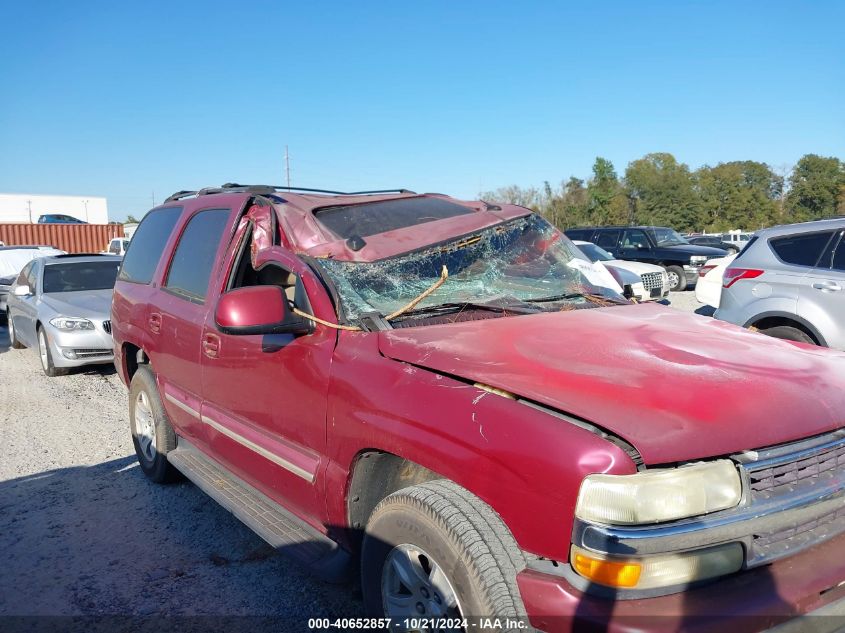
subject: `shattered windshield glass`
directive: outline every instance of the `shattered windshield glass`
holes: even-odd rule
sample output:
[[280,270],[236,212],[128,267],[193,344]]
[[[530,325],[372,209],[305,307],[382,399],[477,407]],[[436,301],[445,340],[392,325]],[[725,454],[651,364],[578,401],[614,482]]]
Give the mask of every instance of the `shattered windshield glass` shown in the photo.
[[402,308],[437,282],[444,264],[448,270],[448,280],[413,308],[416,311],[441,305],[464,303],[518,302],[526,306],[529,301],[550,302],[559,300],[585,302],[590,294],[625,302],[614,288],[615,282],[602,266],[591,262],[553,226],[537,215],[531,215],[486,229],[477,233],[419,251],[375,262],[351,262],[323,259],[317,260],[333,282],[341,301],[341,307],[347,320],[353,321],[367,313],[376,312],[384,316]]

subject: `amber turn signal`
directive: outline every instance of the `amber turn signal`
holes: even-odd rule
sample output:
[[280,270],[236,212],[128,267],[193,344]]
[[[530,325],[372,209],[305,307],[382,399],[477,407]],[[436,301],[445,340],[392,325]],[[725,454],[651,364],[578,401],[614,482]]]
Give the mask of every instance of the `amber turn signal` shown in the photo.
[[581,553],[575,553],[573,562],[573,566],[578,574],[593,582],[612,587],[631,588],[636,586],[639,580],[642,569],[640,563],[630,562],[618,562],[594,558]]

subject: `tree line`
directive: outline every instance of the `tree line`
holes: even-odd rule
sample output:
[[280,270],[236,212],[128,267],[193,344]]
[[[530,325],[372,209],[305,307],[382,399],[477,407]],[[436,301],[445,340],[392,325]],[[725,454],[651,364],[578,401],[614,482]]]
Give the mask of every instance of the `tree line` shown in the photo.
[[620,224],[637,224],[669,226],[683,232],[721,232],[733,229],[754,230],[773,225],[812,220],[845,214],[845,162],[837,158],[808,154],[802,157],[793,168],[777,171],[765,163],[753,161],[733,161],[692,170],[669,153],[651,153],[628,164],[623,177],[619,177],[611,161],[597,156],[590,176],[586,181],[573,176],[554,187],[547,181],[540,187],[509,186],[480,194],[482,199],[517,204],[539,211],[561,229],[577,226]]

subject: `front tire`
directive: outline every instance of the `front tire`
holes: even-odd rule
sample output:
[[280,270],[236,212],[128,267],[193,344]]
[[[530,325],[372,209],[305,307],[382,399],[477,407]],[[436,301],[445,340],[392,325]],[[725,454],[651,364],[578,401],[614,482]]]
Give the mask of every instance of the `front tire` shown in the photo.
[[17,339],[12,317],[11,312],[7,311],[7,318],[8,330],[10,341],[10,346],[14,349],[23,349],[25,346]]
[[45,374],[49,377],[55,377],[68,374],[67,368],[57,368],[54,364],[48,338],[46,333],[44,327],[38,327],[37,333],[37,337],[39,353],[42,368]]
[[679,266],[671,265],[666,268],[670,284],[670,291],[682,291],[687,289],[687,279],[684,270]]
[[129,398],[131,432],[137,458],[142,471],[151,480],[157,483],[169,483],[180,479],[179,471],[167,460],[167,453],[176,447],[177,440],[161,401],[153,372],[145,364],[139,367],[131,379]]
[[[524,566],[524,558],[509,531],[496,513],[472,494],[449,481],[439,480],[403,489],[388,496],[375,509],[366,527],[361,556],[363,593],[366,610],[375,617],[391,617],[400,622],[406,618],[466,618],[481,617],[525,619],[525,611],[516,583],[516,575]],[[469,630],[483,630],[471,626]]]

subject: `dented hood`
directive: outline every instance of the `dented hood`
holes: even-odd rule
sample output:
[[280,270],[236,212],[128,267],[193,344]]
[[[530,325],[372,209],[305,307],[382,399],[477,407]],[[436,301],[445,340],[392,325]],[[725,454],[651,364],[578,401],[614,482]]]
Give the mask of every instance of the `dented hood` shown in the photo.
[[490,319],[393,330],[379,333],[379,348],[384,356],[505,390],[591,422],[627,440],[635,446],[649,465],[723,455],[799,439],[845,426],[845,353],[785,342],[709,318],[687,314],[664,306],[644,304]]

